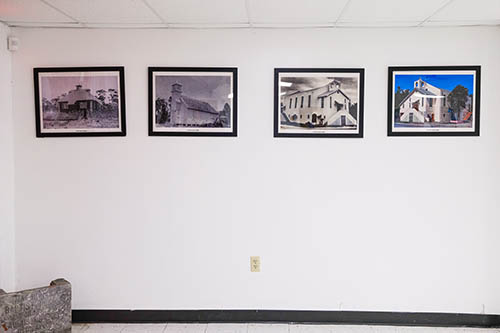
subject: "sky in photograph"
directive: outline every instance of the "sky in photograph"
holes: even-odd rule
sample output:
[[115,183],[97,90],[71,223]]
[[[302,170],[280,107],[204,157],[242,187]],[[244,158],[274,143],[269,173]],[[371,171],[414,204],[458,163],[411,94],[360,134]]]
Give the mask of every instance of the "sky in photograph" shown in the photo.
[[192,98],[209,103],[215,110],[220,111],[223,109],[225,103],[232,105],[231,101],[228,96],[231,92],[231,76],[177,76],[161,75],[163,76],[156,76],[156,96],[167,100],[171,95],[172,86],[174,83],[178,83],[182,84],[183,95]]
[[54,76],[47,77],[46,76],[41,78],[41,93],[43,98],[51,99],[60,96],[64,93],[67,93],[71,90],[76,89],[76,85],[82,85],[82,89],[91,89],[91,93],[96,96],[96,91],[102,89],[106,90],[110,89],[114,89],[118,90],[118,76],[60,76],[62,77]]
[[469,94],[473,94],[474,76],[471,74],[464,75],[460,74],[455,75],[451,74],[420,75],[395,74],[394,92],[398,90],[397,89],[398,85],[403,90],[407,89],[411,91],[414,89],[414,82],[418,80],[419,78],[428,83],[438,88],[445,89],[451,91],[459,84],[463,86],[469,90]]
[[293,83],[290,87],[281,86],[281,92],[286,92],[286,93],[298,91],[303,91],[324,86],[335,80],[339,81],[341,83],[340,90],[345,94],[351,99],[351,103],[358,103],[358,86],[357,78],[351,77],[283,77],[282,75],[281,80],[283,82]]

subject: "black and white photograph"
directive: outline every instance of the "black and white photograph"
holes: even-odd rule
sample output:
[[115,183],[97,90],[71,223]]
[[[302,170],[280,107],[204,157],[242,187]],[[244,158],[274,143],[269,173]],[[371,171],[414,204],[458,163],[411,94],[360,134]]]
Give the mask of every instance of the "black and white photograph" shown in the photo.
[[36,126],[37,137],[64,136],[124,136],[126,132],[125,112],[124,67],[94,67],[78,68],[34,68],[35,92]]
[[480,66],[431,66],[429,67],[389,67],[388,136],[479,136],[480,84]]
[[364,84],[364,69],[321,69],[317,68],[309,69],[293,69],[275,68],[274,137],[354,137],[359,138],[363,137],[363,106]]
[[149,136],[237,136],[237,68],[219,68],[149,67]]

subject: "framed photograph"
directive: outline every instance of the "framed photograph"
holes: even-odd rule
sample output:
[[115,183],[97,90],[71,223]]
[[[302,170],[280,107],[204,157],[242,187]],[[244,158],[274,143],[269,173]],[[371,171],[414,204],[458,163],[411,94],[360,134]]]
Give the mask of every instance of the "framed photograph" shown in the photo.
[[388,136],[479,136],[480,116],[480,66],[432,66],[430,67],[389,67],[388,108]]
[[175,67],[149,67],[149,136],[237,136],[237,68]]
[[274,82],[274,137],[344,137],[363,138],[363,132],[364,69],[346,69],[320,68],[306,69],[276,68]]
[[36,117],[36,137],[104,136],[126,136],[124,67],[66,67],[64,68],[34,68],[35,103]]

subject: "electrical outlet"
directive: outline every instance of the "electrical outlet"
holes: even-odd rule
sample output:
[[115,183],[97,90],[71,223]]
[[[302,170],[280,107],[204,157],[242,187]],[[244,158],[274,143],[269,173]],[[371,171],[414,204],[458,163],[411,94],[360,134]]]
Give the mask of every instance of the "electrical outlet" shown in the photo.
[[261,263],[260,258],[259,256],[251,256],[250,259],[250,268],[251,272],[260,272],[261,267]]

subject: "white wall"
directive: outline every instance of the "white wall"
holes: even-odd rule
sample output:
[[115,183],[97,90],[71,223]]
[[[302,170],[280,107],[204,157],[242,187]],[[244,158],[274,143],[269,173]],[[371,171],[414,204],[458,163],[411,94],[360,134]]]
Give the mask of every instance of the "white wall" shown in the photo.
[[[500,231],[499,214],[500,114],[498,100],[500,65],[500,28],[443,28],[439,29],[197,30],[15,30],[22,43],[21,50],[13,56],[15,128],[17,281],[20,288],[34,287],[62,275],[73,283],[75,309],[201,309],[303,309],[474,312],[500,313]],[[482,64],[481,137],[404,138],[386,136],[387,65],[447,65]],[[32,68],[38,66],[125,65],[128,133],[125,138],[35,138]],[[365,139],[273,139],[273,71],[275,67],[366,67]],[[239,70],[239,137],[233,138],[147,137],[147,66],[237,66]],[[262,256],[262,273],[249,273],[249,255]]]
[[13,130],[11,74],[11,53],[7,49],[7,37],[10,32],[9,28],[0,23],[0,289],[11,291],[14,287],[15,276],[14,275],[14,208],[14,173]]

